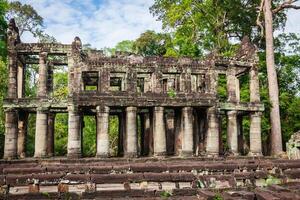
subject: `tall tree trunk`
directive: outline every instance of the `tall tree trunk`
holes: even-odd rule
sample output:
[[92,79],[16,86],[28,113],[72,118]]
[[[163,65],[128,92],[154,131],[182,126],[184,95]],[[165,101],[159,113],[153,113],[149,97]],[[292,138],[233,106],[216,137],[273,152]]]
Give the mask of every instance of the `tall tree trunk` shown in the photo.
[[271,123],[271,154],[276,156],[282,152],[282,144],[281,125],[280,121],[279,100],[279,93],[277,76],[275,66],[274,56],[273,25],[273,18],[272,14],[271,5],[272,0],[265,0],[264,14],[265,22],[265,27],[266,49],[266,61],[268,78],[269,94],[271,105],[270,119]]

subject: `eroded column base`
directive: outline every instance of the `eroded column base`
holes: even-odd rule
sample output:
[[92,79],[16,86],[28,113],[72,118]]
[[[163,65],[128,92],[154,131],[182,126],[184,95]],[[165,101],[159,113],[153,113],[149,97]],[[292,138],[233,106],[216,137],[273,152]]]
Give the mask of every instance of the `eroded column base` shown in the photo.
[[193,152],[191,151],[182,151],[180,154],[181,157],[192,157],[193,156]]
[[124,157],[129,158],[137,158],[138,156],[139,155],[135,152],[126,152],[124,156]]
[[83,157],[82,156],[81,154],[77,154],[73,153],[75,154],[71,153],[68,153],[67,156],[68,159],[75,159]]
[[206,157],[211,158],[218,158],[219,157],[219,153],[209,152],[208,151],[205,155]]
[[167,152],[155,152],[153,156],[156,157],[163,157],[167,156]]
[[249,152],[247,156],[256,157],[261,157],[264,155],[260,152]]
[[99,158],[109,158],[110,157],[108,153],[106,154],[96,154],[96,157]]

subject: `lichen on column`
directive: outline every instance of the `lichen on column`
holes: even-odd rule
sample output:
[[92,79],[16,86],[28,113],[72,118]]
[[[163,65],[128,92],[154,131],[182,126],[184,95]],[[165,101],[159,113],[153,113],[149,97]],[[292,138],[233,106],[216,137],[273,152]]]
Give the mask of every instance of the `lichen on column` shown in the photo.
[[206,148],[206,152],[208,156],[218,156],[219,154],[219,122],[215,107],[211,107],[209,108],[208,109],[207,116],[208,120],[208,124],[207,137],[206,142],[207,140]]
[[153,134],[154,152],[154,155],[157,156],[162,156],[166,155],[166,135],[164,119],[164,107],[155,107],[154,109],[154,113]]
[[69,108],[68,115],[68,137],[67,152],[67,156],[70,158],[77,158],[81,157],[82,153],[81,148],[82,147],[81,142],[81,117],[78,110],[73,108]]
[[254,112],[250,114],[250,150],[249,155],[252,156],[261,156],[262,154],[262,147],[261,128],[261,112]]
[[228,111],[227,114],[227,141],[229,148],[229,153],[233,154],[234,155],[238,155],[238,133],[237,116],[237,111]]
[[191,156],[193,153],[193,115],[193,111],[192,107],[185,107],[182,109],[183,121],[182,119],[183,127],[183,132],[182,149],[182,156]]
[[98,106],[96,107],[97,113],[97,151],[96,156],[99,157],[109,157],[109,136],[108,132],[109,124],[109,107],[105,106]]
[[17,157],[17,140],[18,128],[17,124],[18,122],[18,118],[16,110],[8,110],[6,111],[5,112],[5,135],[4,154],[4,159],[13,159]]
[[34,157],[38,158],[47,156],[47,145],[48,119],[48,111],[43,110],[38,108],[36,116],[36,123],[35,142],[35,150]]
[[46,97],[48,92],[47,81],[48,83],[48,76],[47,59],[47,52],[40,52],[39,57],[39,73],[38,86],[37,93],[38,97]]
[[18,143],[17,147],[18,157],[21,158],[25,158],[26,154],[26,145],[27,129],[28,117],[28,113],[22,112],[19,111],[18,128]]
[[126,149],[125,156],[128,157],[135,157],[138,155],[137,152],[137,144],[138,140],[137,135],[137,117],[136,113],[137,109],[136,107],[127,107],[126,110]]

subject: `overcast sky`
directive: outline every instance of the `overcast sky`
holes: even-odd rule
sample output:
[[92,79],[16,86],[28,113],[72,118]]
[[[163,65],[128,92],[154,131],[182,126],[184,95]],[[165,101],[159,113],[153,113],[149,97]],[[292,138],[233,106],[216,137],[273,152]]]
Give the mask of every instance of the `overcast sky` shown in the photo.
[[[31,4],[44,19],[45,27],[45,32],[53,36],[59,41],[63,43],[71,43],[75,36],[79,36],[83,43],[90,43],[94,47],[99,49],[105,47],[112,47],[120,41],[129,39],[132,40],[138,37],[143,32],[148,29],[157,31],[161,31],[161,23],[157,21],[149,12],[149,8],[153,3],[154,0],[19,0],[23,3]],[[288,13],[288,18],[286,32],[295,32],[300,33],[300,10],[290,10]],[[34,42],[35,40],[31,35],[27,34],[22,39],[23,42]]]

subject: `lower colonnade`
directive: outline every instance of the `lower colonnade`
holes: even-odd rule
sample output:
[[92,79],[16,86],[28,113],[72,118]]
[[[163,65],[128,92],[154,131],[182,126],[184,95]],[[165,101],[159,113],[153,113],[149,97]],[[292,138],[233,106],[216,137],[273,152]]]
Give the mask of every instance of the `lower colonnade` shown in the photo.
[[[117,155],[124,157],[157,156],[180,156],[184,157],[199,156],[218,156],[223,150],[221,127],[222,122],[221,117],[225,114],[227,121],[227,129],[226,142],[228,146],[228,151],[232,156],[241,155],[240,144],[243,139],[241,114],[237,111],[229,111],[221,113],[214,107],[148,107],[142,108],[133,106],[118,108],[116,113],[116,108],[105,106],[96,106],[93,110],[96,121],[96,157],[101,158],[106,158],[114,156],[110,154],[110,139],[109,132],[110,126],[109,119],[111,115],[118,115],[118,140]],[[6,111],[6,126],[7,132],[4,158],[24,158],[26,147],[26,136],[28,115],[14,110]],[[36,116],[36,127],[34,157],[36,158],[51,157],[55,155],[54,148],[54,135],[55,113],[51,113],[41,109],[37,109]],[[68,107],[68,121],[67,158],[78,158],[82,157],[83,127],[84,108]],[[261,131],[261,112],[249,112],[250,125],[249,152],[249,156],[262,156]]]

